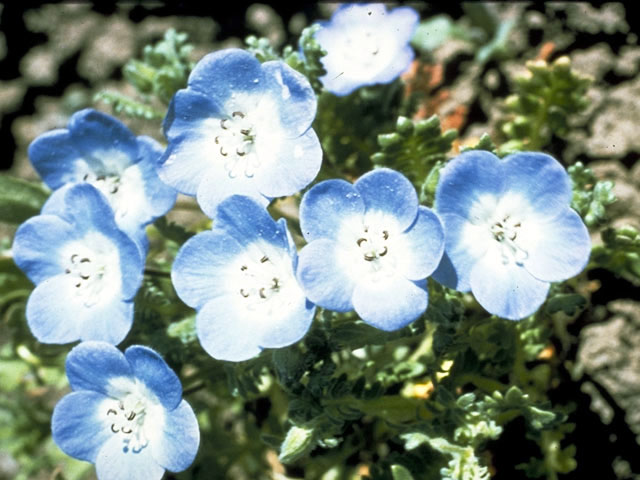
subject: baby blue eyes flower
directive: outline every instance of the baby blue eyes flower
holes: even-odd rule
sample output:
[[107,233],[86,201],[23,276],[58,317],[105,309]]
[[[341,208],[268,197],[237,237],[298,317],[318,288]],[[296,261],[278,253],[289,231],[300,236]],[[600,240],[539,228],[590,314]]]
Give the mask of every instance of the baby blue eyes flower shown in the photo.
[[113,346],[103,342],[83,342],[71,350],[66,361],[66,370],[72,392],[61,399],[54,409],[52,420],[52,435],[56,444],[69,456],[95,464],[98,480],[160,480],[166,470],[177,472],[185,470],[193,462],[199,446],[199,427],[192,408],[182,397],[182,388],[179,379],[157,352],[145,346],[131,346],[123,353]]
[[294,194],[306,186],[315,178],[321,165],[322,153],[318,138],[310,127],[316,113],[317,102],[311,86],[305,77],[280,61],[270,61],[262,64],[250,53],[237,49],[228,49],[208,54],[196,65],[189,78],[188,87],[177,92],[172,101],[163,127],[169,143],[159,174],[164,181],[183,193],[196,196],[203,211],[210,216],[214,215],[216,206],[226,198],[235,194],[248,196],[265,206],[272,198]]
[[368,324],[387,331],[398,329],[418,318],[427,308],[428,298],[425,280],[439,264],[444,248],[444,235],[442,226],[436,215],[426,207],[420,206],[413,186],[402,174],[389,169],[378,169],[363,175],[353,185],[343,180],[327,180],[312,187],[303,197],[300,207],[300,228],[308,244],[300,251],[297,272],[298,278],[308,298],[320,306],[340,312],[354,310]]
[[297,253],[283,218],[276,223],[263,207],[248,197],[232,196],[219,205],[214,217],[213,230],[200,233],[188,240],[178,253],[173,265],[172,278],[177,294],[184,302],[197,310],[196,323],[198,337],[203,348],[213,357],[220,360],[241,361],[255,356],[265,348],[277,348],[289,345],[302,338],[311,324],[316,307],[307,300],[295,277]]
[[100,340],[115,344],[123,340],[130,329],[133,319],[133,299],[141,283],[144,260],[136,244],[122,231],[117,228],[112,210],[101,193],[91,185],[79,184],[64,190],[62,198],[44,205],[41,215],[29,219],[18,228],[13,245],[14,261],[36,285],[27,302],[26,315],[29,327],[36,338],[41,342],[62,344],[80,340]]
[[176,199],[176,192],[160,180],[156,172],[163,150],[157,142],[149,137],[141,136],[137,137],[120,121],[106,114],[90,109],[85,109],[72,115],[67,128],[50,131],[36,138],[29,147],[29,157],[35,169],[47,185],[54,190],[77,183],[89,183],[102,192],[115,212],[115,219],[119,228],[139,240],[144,234],[142,227],[170,210]]
[[402,7],[388,11],[383,4],[353,4],[343,5],[335,11],[331,19],[316,34],[316,39],[328,53],[321,60],[327,72],[320,80],[327,91],[339,96],[344,96],[363,86],[390,83],[407,69],[415,56],[409,42],[419,21],[419,14],[410,7]]
[[446,251],[441,264],[433,277],[443,284],[461,291],[471,291],[479,303],[490,313],[509,319],[521,319],[535,312],[545,300],[551,282],[563,281],[578,274],[586,267],[590,252],[590,239],[586,228],[578,214],[570,208],[572,191],[568,175],[563,167],[553,158],[542,153],[524,152],[507,156],[502,161],[489,152],[474,151],[462,154],[450,162],[441,172],[436,194],[436,210],[444,223],[446,235]]

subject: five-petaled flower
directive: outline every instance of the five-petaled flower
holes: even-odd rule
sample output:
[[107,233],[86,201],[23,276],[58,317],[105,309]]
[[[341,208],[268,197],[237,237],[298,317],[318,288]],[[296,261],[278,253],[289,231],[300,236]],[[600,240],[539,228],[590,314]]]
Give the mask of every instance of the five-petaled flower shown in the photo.
[[200,233],[188,240],[178,253],[173,265],[172,280],[179,298],[197,310],[196,324],[198,337],[203,347],[212,357],[223,360],[242,361],[257,355],[263,348],[278,348],[292,344],[304,336],[312,321],[316,306],[308,301],[295,277],[297,253],[283,218],[276,223],[264,208],[249,197],[235,195],[222,202],[217,208],[212,230]]
[[164,130],[169,143],[159,172],[162,179],[183,193],[195,196],[206,215],[213,216],[216,206],[226,198],[235,194],[250,196],[264,206],[274,197],[291,195],[305,187],[315,178],[321,165],[322,153],[318,138],[310,126],[315,117],[317,101],[307,78],[280,61],[270,61],[262,64],[250,53],[237,49],[227,49],[206,55],[195,67],[190,75],[187,88],[176,92],[164,122]]
[[415,56],[409,42],[418,23],[419,17],[416,11],[408,7],[396,8],[388,12],[384,4],[361,4],[351,3],[342,5],[334,13],[330,21],[322,24],[322,28],[316,34],[315,38],[328,54],[320,59],[327,73],[320,79],[325,89],[336,95],[344,96],[363,86],[390,83],[406,70]]
[[177,472],[184,470],[192,463],[199,447],[199,427],[192,408],[182,397],[182,387],[179,379],[158,353],[145,346],[131,346],[123,353],[109,343],[91,341],[82,343],[72,349],[66,360],[66,369],[72,392],[61,399],[54,409],[52,420],[52,433],[54,441],[67,455],[96,464],[97,477],[101,480],[159,480],[166,470]]
[[[125,125],[115,118],[96,110],[86,109],[72,114],[67,128],[50,131],[36,138],[29,147],[29,157],[35,169],[50,188],[55,190],[82,182],[91,184],[103,193],[114,211],[117,226],[145,247],[146,239],[143,227],[168,211],[174,205],[177,194],[175,190],[162,182],[156,172],[164,149],[150,137],[134,135]],[[52,202],[60,200],[64,193],[54,191]]]
[[84,183],[67,188],[59,199],[45,204],[40,215],[29,219],[17,229],[13,245],[13,255],[16,263],[36,285],[27,302],[26,315],[30,329],[38,340],[45,343],[67,343],[79,340],[100,340],[115,344],[123,340],[130,329],[133,319],[133,299],[141,283],[144,261],[136,243],[116,226],[113,211],[102,194],[91,185]]
[[488,312],[509,319],[521,319],[535,312],[546,299],[550,283],[565,280],[578,274],[587,264],[590,252],[590,241],[587,229],[578,214],[570,208],[572,192],[569,176],[564,168],[553,158],[543,153],[523,152],[510,155],[501,160],[489,152],[473,151],[462,154],[450,162],[441,172],[436,194],[435,208],[444,223],[446,235],[446,251],[441,265],[432,277],[445,285],[461,291],[471,291],[477,300]]
[[320,306],[341,312],[353,310],[366,322],[378,328],[389,331],[403,327],[421,315],[428,306],[426,279],[435,269],[440,261],[444,246],[444,235],[442,226],[436,215],[426,207],[419,206],[416,192],[409,180],[398,172],[388,169],[378,169],[363,175],[353,185],[343,180],[327,180],[312,187],[303,197],[300,207],[300,228],[308,244],[300,251],[297,275],[308,298]]

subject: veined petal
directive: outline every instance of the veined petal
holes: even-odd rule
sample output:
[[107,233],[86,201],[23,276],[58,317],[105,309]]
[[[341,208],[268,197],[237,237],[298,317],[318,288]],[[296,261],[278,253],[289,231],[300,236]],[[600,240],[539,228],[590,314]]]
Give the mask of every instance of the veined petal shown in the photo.
[[67,183],[79,181],[78,166],[82,170],[88,170],[91,158],[83,159],[80,151],[74,146],[68,129],[57,129],[45,133],[39,136],[29,145],[28,156],[34,168],[46,184],[52,189],[57,189]]
[[269,98],[277,107],[274,109],[279,118],[280,126],[289,139],[300,136],[309,128],[315,117],[317,105],[316,97],[307,78],[281,61],[269,61],[262,64],[262,69],[265,75],[265,80],[268,90],[265,96]]
[[562,213],[571,203],[572,191],[569,177],[563,166],[551,156],[537,152],[519,152],[508,156],[503,159],[503,167],[505,182],[509,190],[524,196],[531,205],[531,210],[540,215],[553,216]]
[[29,219],[20,226],[16,232],[12,249],[15,263],[20,267],[33,282],[37,284],[46,279],[62,273],[64,269],[61,263],[61,246],[73,239],[76,234],[74,227],[57,216],[49,215],[40,215]]
[[225,103],[233,93],[238,91],[255,93],[264,92],[267,88],[262,67],[259,61],[249,52],[239,49],[225,49],[208,54],[198,62],[190,74],[188,82],[189,88],[205,94],[221,105]]
[[[298,283],[290,286],[283,291],[277,293],[278,298],[272,301],[277,302],[277,308],[273,307],[274,314],[270,315],[269,322],[269,328],[263,331],[260,341],[261,348],[278,348],[290,345],[303,338],[312,323],[315,312],[315,305],[308,301]],[[290,279],[295,282],[294,278]]]
[[183,134],[189,134],[198,123],[203,120],[209,118],[222,118],[225,113],[215,100],[209,96],[191,89],[182,89],[177,92],[172,99],[166,116],[163,122],[163,132],[170,143]]
[[123,441],[120,435],[112,435],[99,451],[96,458],[95,463],[97,476],[99,480],[160,480],[166,470],[156,462],[152,455],[151,449],[147,447],[136,453],[131,449],[124,449],[123,445]]
[[413,8],[407,7],[398,7],[387,13],[387,18],[389,22],[390,29],[393,33],[396,39],[399,44],[407,44],[411,39],[419,21],[419,14]]
[[299,253],[297,271],[297,277],[307,297],[317,305],[340,312],[344,312],[353,309],[352,297],[355,284],[347,268],[338,261],[338,250],[342,247],[336,242],[330,239],[320,238],[304,246]]
[[173,263],[171,276],[173,284],[180,298],[187,304],[197,309],[201,308],[207,301],[220,292],[228,291],[228,281],[224,272],[233,258],[241,254],[243,250],[240,244],[232,238],[219,232],[206,231],[198,234],[191,238],[182,246]]
[[549,220],[545,221],[541,218],[529,218],[522,226],[518,236],[522,246],[527,252],[529,256],[523,262],[527,271],[535,277],[546,282],[556,282],[565,280],[578,274],[585,268],[588,262],[591,250],[591,244],[588,231],[582,220],[577,213],[566,207],[563,212]]
[[488,251],[486,255],[479,260],[471,270],[470,281],[472,292],[477,300],[489,313],[512,320],[518,320],[534,313],[546,299],[550,284],[537,279],[530,274],[525,268],[513,262],[504,263],[497,247]]
[[305,133],[296,138],[290,139],[280,138],[276,136],[259,136],[256,140],[256,150],[261,166],[256,175],[255,181],[257,190],[266,197],[275,197],[291,195],[303,189],[314,180],[320,169],[322,161],[322,149],[319,141],[313,129],[308,129]]
[[94,391],[80,391],[68,394],[57,403],[53,412],[51,423],[52,436],[55,443],[68,455],[81,460],[95,462],[98,452],[102,447],[112,436],[105,417],[100,416],[99,407],[105,396]]
[[182,133],[172,140],[168,146],[162,158],[162,164],[158,169],[158,174],[162,181],[184,194],[194,196],[202,179],[215,165],[215,157],[211,152],[216,150],[215,134],[212,135],[207,126],[200,123],[192,124],[192,130]]
[[470,219],[473,223],[484,222],[492,214],[497,200],[506,187],[503,177],[503,169],[497,156],[485,151],[467,151],[452,160],[441,170],[435,198],[435,210],[439,215],[451,213]]
[[173,370],[169,367],[161,356],[153,350],[147,347],[138,345],[128,347],[124,354],[127,360],[130,365],[134,375],[138,380],[144,383],[149,390],[155,394],[159,402],[166,408],[170,410],[176,408],[180,402],[182,397],[182,387],[179,379]]
[[114,117],[92,109],[86,109],[73,114],[69,122],[69,130],[73,143],[85,158],[91,158],[98,163],[100,173],[113,172],[120,172],[132,164],[138,161],[138,146],[135,135],[121,122]]
[[363,321],[381,330],[392,331],[403,327],[415,320],[426,310],[428,302],[428,293],[426,289],[426,281],[414,282],[395,274],[386,278],[381,278],[377,281],[363,281],[356,283],[353,293],[353,308]]
[[365,210],[365,205],[360,194],[353,185],[343,180],[333,179],[321,182],[315,185],[303,196],[300,206],[300,227],[305,240],[309,242],[324,237],[337,239],[338,234],[342,228],[343,220],[349,218],[362,218]]
[[224,295],[213,298],[203,306],[197,314],[196,321],[197,335],[202,346],[213,358],[230,361],[244,361],[257,355],[262,351],[260,341],[263,331],[269,326],[263,322],[255,322],[253,317],[248,317],[244,311],[238,307],[237,303],[229,301],[228,296]]
[[365,205],[366,213],[370,212],[374,213],[382,212],[394,217],[398,223],[398,227],[402,230],[406,229],[415,221],[418,209],[418,199],[415,189],[409,180],[401,174],[393,170],[385,168],[381,168],[369,172],[360,177],[354,184],[354,188],[358,191]]
[[67,376],[72,389],[76,391],[86,390],[99,393],[103,395],[113,395],[109,388],[109,383],[111,379],[123,377],[131,378],[133,372],[123,353],[111,344],[103,342],[91,341],[85,341],[75,346],[68,355],[65,364]]
[[153,457],[159,465],[172,472],[180,472],[189,467],[197,454],[200,438],[198,423],[192,408],[186,401],[182,400],[176,408],[166,412],[163,433],[149,445]]
[[394,247],[399,249],[403,254],[398,256],[398,271],[411,280],[421,280],[430,275],[437,267],[444,251],[444,232],[442,224],[436,214],[426,207],[420,206],[416,220],[406,232],[401,235]]

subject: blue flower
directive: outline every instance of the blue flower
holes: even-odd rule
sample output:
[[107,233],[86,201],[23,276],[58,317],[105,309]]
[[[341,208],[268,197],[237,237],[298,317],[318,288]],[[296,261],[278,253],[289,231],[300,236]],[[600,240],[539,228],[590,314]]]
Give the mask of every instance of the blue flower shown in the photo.
[[[47,185],[54,190],[75,184],[85,182],[94,186],[104,194],[115,213],[116,222],[119,228],[144,244],[146,240],[143,227],[172,208],[177,196],[177,191],[161,182],[156,171],[164,149],[152,138],[144,136],[137,137],[120,121],[104,113],[89,108],[72,114],[67,128],[50,131],[36,138],[29,147],[29,157],[35,169]],[[65,195],[54,193],[55,198]]]
[[182,387],[179,379],[158,353],[145,346],[131,346],[123,353],[109,343],[91,341],[82,343],[71,350],[66,361],[66,371],[72,391],[61,399],[54,409],[52,420],[52,435],[55,443],[69,456],[95,464],[98,480],[159,480],[166,470],[177,472],[184,470],[192,463],[199,446],[199,427],[192,408],[182,397]]
[[198,203],[207,215],[213,216],[216,205],[233,194],[247,195],[265,206],[272,198],[294,194],[306,186],[315,178],[321,165],[322,153],[318,138],[310,127],[316,113],[317,102],[311,86],[305,77],[280,61],[270,61],[262,64],[250,53],[237,49],[228,49],[208,54],[196,65],[189,78],[188,87],[177,92],[172,101],[163,127],[169,143],[160,172],[162,179],[184,194],[197,196]]
[[172,280],[179,298],[197,310],[196,324],[198,337],[203,347],[212,357],[223,360],[240,361],[253,357],[266,348],[277,348],[292,344],[304,336],[312,321],[316,307],[308,301],[295,278],[296,250],[283,218],[276,223],[263,207],[250,198],[243,196],[232,196],[218,206],[213,225],[213,230],[200,233],[188,240],[179,251],[173,265]]
[[491,153],[480,151],[473,151],[462,154],[450,162],[441,172],[436,194],[436,210],[444,223],[446,235],[446,251],[441,264],[433,277],[445,285],[461,291],[471,291],[479,303],[490,313],[513,320],[520,319],[534,313],[546,299],[550,283],[565,280],[579,273],[586,266],[590,252],[590,239],[586,228],[578,214],[570,208],[572,191],[568,174],[559,162],[544,153],[523,152],[510,155],[501,160]]
[[353,185],[343,180],[327,180],[312,187],[303,197],[300,207],[300,228],[308,244],[300,251],[297,272],[298,278],[308,298],[320,306],[340,312],[355,310],[362,320],[377,328],[389,331],[403,327],[420,316],[427,309],[428,299],[426,279],[440,262],[444,246],[443,228],[437,216],[429,209],[419,205],[416,193],[410,182],[398,172],[388,169],[378,169],[363,175]]
[[418,23],[419,17],[416,11],[408,7],[396,8],[389,12],[383,4],[352,4],[343,5],[335,11],[330,21],[320,25],[324,26],[316,34],[315,38],[328,54],[320,59],[327,73],[320,79],[325,89],[339,96],[344,96],[363,86],[390,83],[407,69],[415,56],[409,42]]
[[16,263],[36,285],[27,302],[26,315],[31,332],[40,342],[61,344],[81,340],[101,340],[114,344],[121,342],[130,330],[133,319],[133,299],[141,283],[144,260],[136,244],[122,231],[117,228],[112,210],[101,193],[90,184],[79,184],[66,190],[62,199],[52,204],[45,204],[41,215],[30,218],[17,229],[13,245],[13,255]]

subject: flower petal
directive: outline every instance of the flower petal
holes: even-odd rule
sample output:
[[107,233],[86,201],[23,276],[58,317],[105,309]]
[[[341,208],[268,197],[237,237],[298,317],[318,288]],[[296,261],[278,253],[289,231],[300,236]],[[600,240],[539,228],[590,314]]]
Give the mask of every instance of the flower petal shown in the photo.
[[317,175],[320,169],[322,161],[322,149],[318,138],[313,129],[309,129],[299,137],[291,139],[286,139],[275,136],[256,136],[256,150],[261,166],[256,175],[255,181],[257,190],[266,197],[277,197],[295,194],[311,183]]
[[354,187],[360,194],[366,208],[366,212],[382,212],[394,217],[398,223],[398,228],[405,230],[415,221],[418,209],[418,197],[412,184],[405,176],[393,170],[385,168],[381,168],[368,172],[362,176],[354,183]]
[[129,331],[133,320],[133,303],[120,300],[116,295],[96,299],[97,303],[86,306],[84,298],[77,295],[74,280],[67,275],[62,274],[43,281],[34,289],[27,302],[26,315],[30,329],[36,338],[43,343],[63,344],[79,340],[99,340],[114,344],[120,343]]
[[182,387],[179,379],[175,372],[171,369],[160,355],[153,350],[144,346],[137,345],[127,348],[124,354],[132,369],[134,376],[145,384],[156,396],[159,402],[167,409],[173,409],[180,403],[182,396]]
[[299,253],[297,271],[297,277],[307,297],[319,306],[340,312],[345,312],[353,309],[352,298],[354,282],[346,268],[338,261],[338,252],[341,247],[336,241],[320,238],[305,245]]
[[362,218],[365,210],[365,205],[359,193],[352,184],[343,180],[333,179],[321,182],[315,185],[303,196],[300,206],[300,227],[305,240],[309,242],[324,237],[336,239],[346,218]]
[[52,415],[51,428],[53,439],[63,452],[75,458],[91,462],[95,462],[98,453],[102,446],[113,436],[106,421],[106,416],[101,416],[99,408],[101,403],[106,397],[102,394],[92,391],[77,391],[64,396],[56,405]]
[[177,92],[172,99],[166,116],[163,122],[163,131],[168,141],[172,142],[179,136],[185,133],[189,134],[200,121],[209,118],[223,118],[224,113],[215,100],[208,96],[191,89],[182,89]]
[[208,54],[198,62],[190,74],[188,82],[189,88],[208,96],[221,105],[225,103],[231,97],[233,92],[264,92],[267,88],[264,79],[264,74],[261,63],[249,52],[239,49],[225,49]]
[[191,465],[197,453],[200,440],[200,434],[197,420],[191,406],[183,399],[176,408],[166,412],[163,432],[158,438],[154,438],[149,446],[153,457],[159,465],[172,472],[181,472]]
[[93,160],[89,158],[84,158],[81,152],[74,146],[68,129],[57,129],[45,133],[39,136],[29,145],[28,154],[34,168],[46,184],[52,189],[56,189],[67,183],[79,180],[77,170],[77,166],[82,170],[89,170],[89,163]]
[[165,469],[156,462],[152,455],[151,449],[147,447],[136,453],[133,449],[125,448],[121,435],[112,435],[99,451],[95,463],[97,476],[99,480],[160,480],[164,474]]
[[184,194],[194,196],[203,177],[216,165],[212,161],[216,159],[211,152],[216,150],[215,137],[206,125],[194,124],[191,131],[185,131],[172,140],[168,146],[161,160],[162,164],[158,169],[158,174],[162,181]]
[[249,197],[264,208],[269,204],[270,200],[259,192],[254,178],[247,177],[243,175],[239,175],[233,178],[229,177],[228,172],[221,168],[215,170],[211,170],[201,181],[197,193],[197,201],[204,213],[211,218],[215,217],[216,210],[223,201],[234,195]]
[[234,257],[241,254],[243,250],[240,244],[228,235],[217,232],[206,231],[198,234],[188,240],[181,248],[174,261],[171,274],[172,282],[180,298],[188,305],[194,308],[199,309],[218,292],[227,291],[227,279],[223,272]]
[[74,227],[57,216],[49,215],[40,215],[29,219],[20,226],[16,232],[12,248],[15,263],[25,272],[31,281],[37,284],[50,277],[63,273],[64,269],[61,263],[61,255],[60,248],[66,243],[75,238],[76,234]]
[[[277,303],[277,308],[272,308],[276,313],[269,316],[269,328],[264,330],[261,336],[259,345],[263,348],[278,348],[290,345],[304,337],[310,326],[313,320],[315,312],[315,305],[308,300],[297,283],[277,293],[277,299],[272,300]],[[290,279],[295,282],[295,279]]]
[[504,263],[498,248],[492,248],[476,264],[471,271],[470,279],[471,289],[476,299],[489,313],[512,320],[518,320],[534,313],[542,304],[545,300],[550,286],[549,282],[544,282],[535,278],[523,267],[513,262]]
[[253,318],[246,315],[246,312],[239,308],[235,302],[230,302],[228,295],[221,295],[208,301],[197,314],[196,321],[197,335],[202,346],[213,358],[230,361],[243,361],[258,355],[262,350],[259,344],[263,330],[269,327],[262,322],[255,322]]
[[309,128],[315,117],[317,105],[316,97],[307,78],[281,61],[269,61],[262,64],[262,69],[265,75],[265,79],[268,90],[265,95],[276,108],[269,108],[278,116],[280,125],[290,139],[300,136]]
[[82,154],[83,158],[91,158],[90,163],[97,162],[100,173],[115,172],[121,172],[130,165],[138,161],[138,146],[135,135],[121,122],[114,117],[92,109],[86,109],[73,114],[69,122],[69,130],[73,144]]
[[444,250],[444,229],[437,215],[426,207],[420,206],[416,220],[408,230],[400,236],[394,249],[398,248],[403,254],[398,257],[398,270],[410,280],[421,280],[430,275],[438,266]]
[[537,152],[520,152],[503,158],[503,168],[505,179],[505,184],[508,185],[509,190],[524,196],[529,202],[533,211],[540,215],[552,216],[558,214],[569,206],[573,194],[569,177],[563,166],[551,156]]
[[415,320],[426,310],[428,302],[428,293],[426,289],[426,281],[414,282],[397,275],[374,281],[363,281],[356,284],[353,294],[353,308],[363,321],[381,330],[392,331],[403,327]]
[[[498,157],[486,151],[468,151],[451,160],[441,171],[435,197],[435,210],[439,214],[453,213],[465,218],[469,217],[471,221],[476,222],[472,209],[473,207],[476,216],[480,216],[478,210],[488,216],[493,212],[492,208],[483,208],[489,204],[491,199],[496,199],[503,193],[505,186],[503,170]],[[486,219],[477,218],[478,223]]]
[[132,377],[133,372],[123,353],[111,344],[105,342],[87,341],[79,344],[72,349],[68,355],[65,364],[67,376],[72,390],[87,390],[107,395],[113,394],[108,387],[110,379],[122,377]]
[[567,207],[563,212],[546,222],[529,218],[522,226],[518,236],[524,249],[528,252],[528,257],[523,261],[527,271],[540,280],[551,282],[563,281],[580,273],[587,265],[591,250],[591,243],[588,231],[579,215]]

